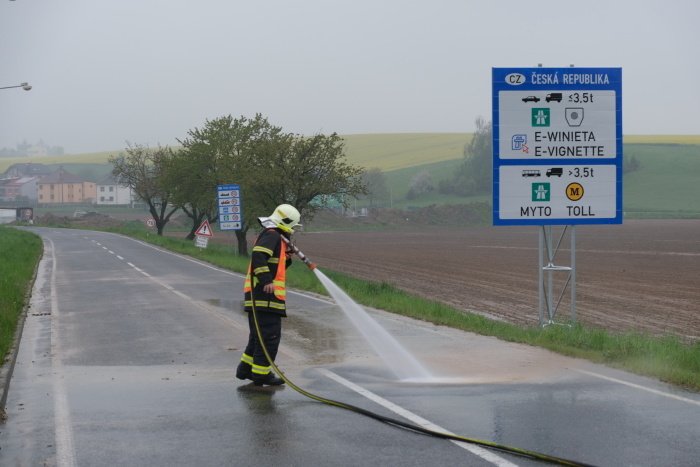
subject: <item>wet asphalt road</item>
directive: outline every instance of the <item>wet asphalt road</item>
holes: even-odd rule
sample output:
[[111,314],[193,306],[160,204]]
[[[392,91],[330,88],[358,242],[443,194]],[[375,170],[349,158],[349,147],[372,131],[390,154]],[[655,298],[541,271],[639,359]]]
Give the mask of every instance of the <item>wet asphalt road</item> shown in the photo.
[[[308,399],[291,388],[257,389],[235,379],[232,373],[247,339],[246,317],[240,310],[242,277],[123,237],[99,232],[36,228],[45,245],[7,401],[8,421],[0,427],[0,465],[124,466],[319,465],[407,466],[442,465],[537,465],[541,462],[420,435]],[[700,460],[700,397],[644,378],[542,351],[372,311],[374,317],[429,368],[443,383],[408,383],[397,381],[332,302],[294,293],[289,295],[290,317],[285,322],[278,363],[291,379],[309,391],[397,418],[425,423],[466,436],[599,465],[693,466]]]

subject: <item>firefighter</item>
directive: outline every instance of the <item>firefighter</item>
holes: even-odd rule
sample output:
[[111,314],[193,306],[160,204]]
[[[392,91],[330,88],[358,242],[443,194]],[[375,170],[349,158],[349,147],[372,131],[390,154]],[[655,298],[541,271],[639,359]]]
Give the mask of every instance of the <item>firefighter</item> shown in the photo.
[[258,218],[263,230],[257,238],[253,247],[250,263],[244,286],[244,310],[248,312],[249,332],[249,340],[236,371],[236,377],[243,380],[251,379],[256,386],[271,385],[281,385],[285,382],[272,372],[270,365],[259,343],[253,315],[253,305],[264,343],[270,357],[274,361],[280,344],[282,323],[281,318],[286,316],[286,297],[285,284],[286,269],[290,266],[292,253],[291,242],[285,242],[282,237],[290,241],[295,227],[300,227],[300,215],[297,209],[288,204],[280,204],[270,216]]

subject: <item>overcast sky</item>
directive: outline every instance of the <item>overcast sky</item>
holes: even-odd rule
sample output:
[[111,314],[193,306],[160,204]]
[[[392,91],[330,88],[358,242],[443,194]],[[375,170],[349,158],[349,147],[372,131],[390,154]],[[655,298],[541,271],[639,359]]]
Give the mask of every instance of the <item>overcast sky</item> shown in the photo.
[[471,132],[477,115],[491,119],[491,67],[549,66],[623,67],[623,130],[625,134],[700,134],[700,0],[479,1],[465,0],[29,0],[0,0],[0,87],[29,81],[33,90],[0,89],[0,146],[13,148],[23,140],[63,147],[67,153],[120,150],[129,142],[152,146],[176,144],[190,129],[202,126],[206,120],[229,114],[251,116],[258,112],[287,131],[301,133]]

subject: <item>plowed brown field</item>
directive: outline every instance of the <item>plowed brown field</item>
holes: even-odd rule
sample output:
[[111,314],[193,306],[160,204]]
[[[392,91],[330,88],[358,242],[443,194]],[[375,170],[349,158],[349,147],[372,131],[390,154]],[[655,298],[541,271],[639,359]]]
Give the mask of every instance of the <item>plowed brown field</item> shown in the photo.
[[[538,227],[461,227],[397,232],[362,232],[302,233],[297,235],[296,244],[321,267],[338,271],[362,278],[387,282],[412,293],[439,300],[459,308],[515,323],[533,325],[538,323]],[[576,227],[577,318],[580,322],[617,331],[641,331],[657,334],[674,334],[689,340],[700,340],[700,220],[630,220],[621,225],[605,226],[580,226]],[[556,321],[566,321],[571,317],[568,288],[556,313]],[[555,261],[557,265],[570,266],[570,251],[567,234]],[[558,272],[554,274],[556,303],[568,273]]]

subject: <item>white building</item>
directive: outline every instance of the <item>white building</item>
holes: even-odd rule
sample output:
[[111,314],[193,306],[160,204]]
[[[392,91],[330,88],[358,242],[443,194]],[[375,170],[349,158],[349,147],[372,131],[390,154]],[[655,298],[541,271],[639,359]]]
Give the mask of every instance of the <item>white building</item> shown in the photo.
[[100,205],[124,205],[133,206],[135,199],[133,192],[130,187],[118,183],[111,174],[109,175],[96,184],[96,188],[97,192],[95,200],[95,204]]

